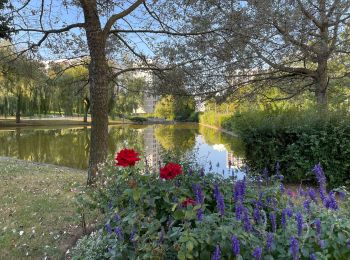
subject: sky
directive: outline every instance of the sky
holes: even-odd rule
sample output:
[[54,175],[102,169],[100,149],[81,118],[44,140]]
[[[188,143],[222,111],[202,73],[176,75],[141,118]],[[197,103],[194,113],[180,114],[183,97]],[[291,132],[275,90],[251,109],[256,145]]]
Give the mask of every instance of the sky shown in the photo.
[[[44,14],[42,17],[42,24],[45,29],[58,29],[73,23],[79,23],[84,21],[84,17],[80,7],[72,5],[63,5],[64,1],[58,0],[45,0]],[[54,47],[64,38],[62,37],[50,36],[40,48],[39,52],[44,59],[52,60],[65,58],[73,56],[79,56],[87,53],[79,46],[75,46],[77,40],[79,36],[83,36],[81,39],[85,40],[85,36],[82,30],[78,29],[73,29],[68,33],[62,35],[68,43],[57,47],[58,52],[52,51],[52,48],[48,48],[48,44]],[[28,5],[17,14],[14,22],[15,28],[21,27],[28,28],[40,28],[40,14],[41,0],[31,0]],[[150,23],[151,19],[144,14],[144,7],[142,6],[127,17],[126,21],[118,21],[118,28],[130,29],[130,25],[135,28],[140,28],[141,24],[146,25],[148,22],[148,28],[155,25]],[[139,52],[151,57],[155,55],[149,43],[150,39],[141,34],[128,35],[127,41]],[[36,43],[43,35],[39,33],[22,33],[16,34],[13,38],[14,42],[25,42],[29,40]],[[110,14],[117,13],[129,6],[129,3],[125,4],[126,1],[116,1],[125,3],[111,10],[106,16],[101,16],[101,24],[104,25]],[[26,0],[15,0],[10,2],[18,9]],[[165,37],[158,37],[151,42],[157,43]],[[20,49],[27,48],[26,44],[18,44]],[[82,42],[84,46],[86,43]]]

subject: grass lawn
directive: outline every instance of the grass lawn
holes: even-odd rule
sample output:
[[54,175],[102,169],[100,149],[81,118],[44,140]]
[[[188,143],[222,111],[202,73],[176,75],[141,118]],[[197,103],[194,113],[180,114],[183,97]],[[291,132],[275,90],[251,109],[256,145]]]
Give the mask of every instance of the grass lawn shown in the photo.
[[[82,233],[82,229],[80,226],[80,216],[77,214],[74,197],[79,187],[84,185],[86,180],[86,174],[84,171],[51,165],[40,164],[9,158],[0,157],[0,175],[1,179],[0,186],[0,259],[45,259],[64,259],[65,252],[76,240]],[[87,222],[92,223],[92,213]]]

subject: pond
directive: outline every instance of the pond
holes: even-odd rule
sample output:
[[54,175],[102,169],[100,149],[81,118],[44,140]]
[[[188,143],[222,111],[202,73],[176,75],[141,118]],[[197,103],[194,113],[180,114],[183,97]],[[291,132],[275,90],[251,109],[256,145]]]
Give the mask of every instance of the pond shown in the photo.
[[[206,171],[213,171],[226,176],[233,173],[229,171],[229,161],[233,162],[233,168],[236,174],[237,178],[242,178],[243,174],[240,170],[243,165],[242,159],[244,155],[240,141],[236,138],[216,130],[195,124],[174,124],[170,125],[118,125],[109,127],[109,154],[114,155],[116,151],[126,147],[140,151],[150,166],[157,167],[163,154],[167,152],[175,154],[193,156]],[[89,147],[90,139],[90,127],[62,127],[53,129],[33,128],[19,128],[11,130],[4,130],[0,131],[0,156],[14,157],[26,160],[53,164],[75,168],[86,169],[88,164]]]

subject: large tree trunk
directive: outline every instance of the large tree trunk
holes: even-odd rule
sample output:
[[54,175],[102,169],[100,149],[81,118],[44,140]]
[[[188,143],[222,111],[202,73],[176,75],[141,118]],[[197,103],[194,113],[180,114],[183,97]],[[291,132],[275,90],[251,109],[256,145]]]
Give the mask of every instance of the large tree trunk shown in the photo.
[[21,93],[18,93],[17,98],[16,114],[16,123],[20,123],[21,113]]
[[108,70],[105,50],[106,36],[102,33],[100,21],[97,16],[97,6],[95,1],[82,1],[85,19],[87,40],[91,59],[89,66],[90,97],[91,127],[91,138],[87,185],[90,185],[94,183],[98,167],[98,164],[102,163],[106,159],[108,146],[108,87],[108,77],[107,76]]
[[328,85],[327,61],[327,60],[328,59],[323,59],[318,62],[318,67],[316,73],[316,88],[315,93],[318,109],[323,110],[327,109],[328,105],[327,91]]

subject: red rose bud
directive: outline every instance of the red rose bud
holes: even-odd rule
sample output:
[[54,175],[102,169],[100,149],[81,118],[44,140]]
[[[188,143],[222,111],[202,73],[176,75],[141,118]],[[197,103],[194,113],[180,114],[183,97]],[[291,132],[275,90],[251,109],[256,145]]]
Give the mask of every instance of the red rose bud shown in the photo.
[[160,168],[160,178],[168,180],[174,179],[177,175],[182,174],[182,169],[180,165],[175,163],[169,162],[164,167]]
[[140,158],[138,158],[139,154],[135,150],[126,148],[117,153],[117,154],[115,158],[116,162],[115,166],[121,166],[123,167],[134,166],[136,162],[140,160]]
[[196,201],[191,198],[186,198],[182,203],[181,205],[184,207],[186,207],[190,205],[194,206],[195,204],[196,206]]

